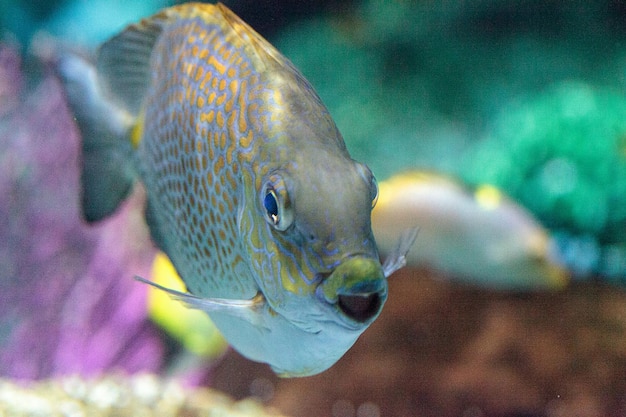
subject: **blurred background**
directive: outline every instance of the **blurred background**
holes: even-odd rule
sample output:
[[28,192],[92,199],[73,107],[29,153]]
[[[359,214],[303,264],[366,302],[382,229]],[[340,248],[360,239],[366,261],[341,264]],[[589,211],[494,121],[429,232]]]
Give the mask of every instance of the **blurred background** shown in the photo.
[[[378,319],[339,363],[319,376],[292,380],[277,379],[265,365],[250,363],[231,350],[203,317],[184,317],[189,326],[181,329],[167,321],[176,307],[147,293],[148,289],[132,280],[133,275],[166,278],[174,274],[157,261],[142,217],[140,193],[136,193],[114,217],[89,228],[79,215],[78,164],[79,137],[57,81],[37,57],[53,41],[89,51],[128,24],[174,2],[85,0],[1,1],[0,10],[0,376],[24,381],[75,374],[91,377],[110,372],[149,372],[181,379],[189,386],[209,386],[237,398],[252,396],[288,415],[345,417],[416,416],[626,416],[626,62],[626,2],[621,0],[507,1],[353,0],[223,1],[286,55],[310,80],[335,119],[353,157],[368,164],[381,184],[380,218],[399,220],[381,224],[380,249],[385,252],[385,233],[407,219],[422,227],[412,264],[390,279],[390,299]],[[430,217],[421,217],[431,202],[441,197],[443,208]],[[392,181],[408,171],[424,174],[398,182]],[[407,217],[391,214],[404,209]]]

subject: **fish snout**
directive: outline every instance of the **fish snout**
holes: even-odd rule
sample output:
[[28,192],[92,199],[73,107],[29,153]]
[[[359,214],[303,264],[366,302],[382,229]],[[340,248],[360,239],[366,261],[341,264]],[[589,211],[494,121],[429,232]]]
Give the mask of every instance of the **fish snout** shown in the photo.
[[326,302],[335,307],[344,323],[352,327],[359,328],[369,324],[378,316],[387,297],[387,282],[380,263],[376,260],[368,257],[357,256],[349,258],[342,263],[331,273],[327,276],[317,289],[317,294]]

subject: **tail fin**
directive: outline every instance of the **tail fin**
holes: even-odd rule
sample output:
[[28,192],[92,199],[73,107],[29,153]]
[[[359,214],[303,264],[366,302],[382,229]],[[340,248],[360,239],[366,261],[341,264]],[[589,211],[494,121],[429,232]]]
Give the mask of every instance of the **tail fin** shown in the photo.
[[81,175],[82,197],[82,209],[85,219],[90,222],[95,222],[113,213],[118,206],[127,196],[132,188],[135,175],[132,163],[132,147],[128,137],[133,126],[135,117],[122,108],[114,105],[105,99],[99,90],[96,70],[92,64],[83,58],[71,53],[63,53],[56,62],[56,70],[64,86],[68,101],[82,136],[82,170]]

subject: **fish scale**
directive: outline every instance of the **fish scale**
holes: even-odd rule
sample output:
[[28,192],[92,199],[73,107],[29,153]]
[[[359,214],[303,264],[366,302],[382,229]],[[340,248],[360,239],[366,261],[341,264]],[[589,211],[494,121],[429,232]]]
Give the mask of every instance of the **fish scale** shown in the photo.
[[[254,147],[247,152],[236,152],[237,138],[252,135],[252,131],[248,131],[245,117],[248,92],[246,86],[258,84],[258,77],[252,76],[250,60],[238,53],[237,46],[227,43],[225,34],[230,32],[222,22],[196,16],[192,22],[180,21],[168,30],[170,34],[156,45],[155,56],[169,56],[170,71],[157,73],[153,84],[161,87],[147,100],[146,111],[157,116],[153,123],[147,122],[145,126],[145,136],[163,138],[161,142],[143,140],[138,151],[146,153],[145,171],[160,167],[144,177],[155,178],[158,198],[149,200],[155,212],[164,214],[175,228],[168,233],[182,236],[184,240],[180,245],[184,258],[175,263],[182,276],[192,275],[198,278],[187,284],[189,290],[198,295],[226,297],[251,297],[255,295],[253,277],[249,272],[243,274],[240,266],[244,261],[234,239],[237,215],[234,208],[242,197],[238,195],[241,188],[238,178],[240,164],[245,164]],[[195,256],[199,253],[203,254],[201,263]],[[160,150],[164,145],[169,151],[164,154]],[[208,56],[208,48],[216,53]],[[209,169],[208,160],[214,161]],[[198,90],[205,95],[195,95]],[[233,123],[238,118],[244,122]],[[184,196],[193,196],[185,201]],[[187,157],[176,158],[179,154]]]
[[155,244],[168,255],[189,292],[179,292],[139,278],[192,306],[207,312],[228,341],[247,358],[268,363],[281,376],[302,376],[322,372],[339,359],[380,312],[387,296],[387,276],[401,266],[414,236],[404,239],[385,266],[381,265],[371,228],[371,211],[378,189],[370,169],[351,159],[339,131],[315,91],[291,63],[225,6],[190,3],[169,8],[124,30],[100,47],[96,66],[72,55],[59,63],[59,72],[83,137],[82,200],[85,219],[96,222],[112,213],[139,179],[147,192],[146,220]]

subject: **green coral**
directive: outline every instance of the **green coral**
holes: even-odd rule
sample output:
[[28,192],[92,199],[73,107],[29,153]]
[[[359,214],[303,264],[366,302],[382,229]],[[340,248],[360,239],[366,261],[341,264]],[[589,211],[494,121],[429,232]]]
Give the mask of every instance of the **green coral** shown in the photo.
[[567,82],[551,88],[543,94],[506,107],[496,120],[488,136],[476,144],[475,149],[467,154],[460,175],[471,184],[489,183],[500,187],[527,207],[548,226],[554,229],[565,229],[572,233],[593,235],[602,243],[624,242],[626,237],[626,98],[609,89],[593,88],[583,83]]

